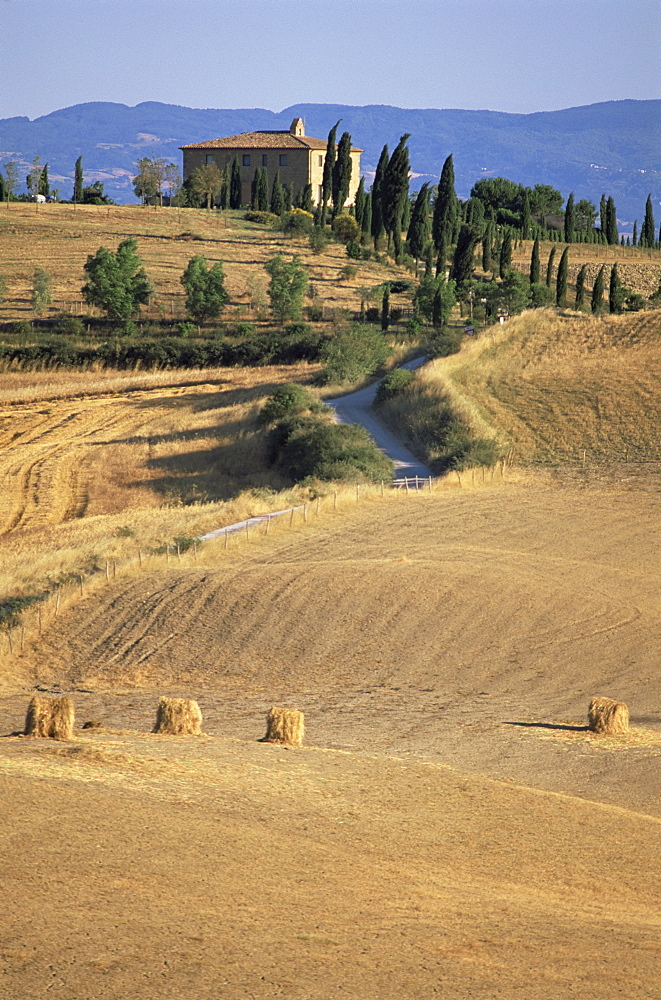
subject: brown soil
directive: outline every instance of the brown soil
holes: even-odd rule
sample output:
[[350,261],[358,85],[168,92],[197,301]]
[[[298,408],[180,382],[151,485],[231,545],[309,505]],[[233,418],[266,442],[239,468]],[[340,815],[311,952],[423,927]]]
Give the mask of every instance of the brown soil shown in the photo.
[[[593,996],[596,981],[607,996],[654,997],[659,963],[658,877],[660,713],[658,690],[658,476],[622,467],[592,475],[589,471],[427,494],[373,499],[237,547],[229,559],[210,544],[193,564],[121,578],[60,616],[34,650],[25,650],[18,665],[48,688],[74,689],[79,724],[92,717],[104,723],[66,744],[9,737],[0,743],[4,809],[3,988],[19,999],[44,991],[65,998],[296,998],[544,998]],[[201,703],[207,737],[150,736],[158,693],[194,697]],[[308,747],[297,751],[256,743],[272,703],[304,710]],[[629,702],[633,731],[622,738],[597,737],[584,729],[587,703],[597,693]],[[0,704],[0,732],[20,729],[31,686],[15,684]]]

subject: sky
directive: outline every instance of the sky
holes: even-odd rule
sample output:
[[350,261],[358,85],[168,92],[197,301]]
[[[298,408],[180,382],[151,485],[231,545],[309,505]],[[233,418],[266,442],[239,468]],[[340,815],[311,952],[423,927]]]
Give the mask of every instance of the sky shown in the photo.
[[656,0],[0,0],[0,118],[24,115],[32,119],[67,106],[90,101],[109,101],[132,105],[151,100],[197,108],[266,108],[277,112],[296,103],[381,104],[410,108],[484,109],[522,113],[552,110],[611,100],[661,97],[661,4]]

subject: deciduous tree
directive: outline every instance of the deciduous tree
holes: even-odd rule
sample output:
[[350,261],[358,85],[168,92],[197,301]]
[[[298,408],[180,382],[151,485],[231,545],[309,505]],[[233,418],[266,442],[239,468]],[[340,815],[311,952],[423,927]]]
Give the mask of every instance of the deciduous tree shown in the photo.
[[88,280],[81,290],[86,302],[103,310],[111,320],[126,321],[138,313],[140,306],[148,301],[153,289],[137,253],[137,241],[131,237],[121,242],[115,254],[104,247],[99,248],[96,254],[89,256],[83,268]]
[[210,266],[206,258],[202,256],[194,256],[189,262],[180,279],[186,293],[186,309],[189,316],[199,325],[208,319],[216,318],[221,312],[230,297],[224,286],[224,276],[222,262],[216,262]]
[[307,271],[300,264],[300,259],[295,255],[290,262],[286,262],[281,254],[277,254],[264,266],[270,277],[270,282],[268,288],[268,293],[274,318],[282,323],[288,319],[298,319],[301,314],[308,277]]

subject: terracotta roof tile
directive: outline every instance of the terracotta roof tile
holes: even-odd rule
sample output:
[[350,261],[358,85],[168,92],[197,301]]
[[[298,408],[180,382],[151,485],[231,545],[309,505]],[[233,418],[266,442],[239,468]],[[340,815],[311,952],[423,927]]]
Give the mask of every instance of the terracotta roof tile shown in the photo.
[[[194,149],[283,149],[306,148],[316,150],[325,150],[327,145],[326,141],[307,136],[295,136],[288,131],[264,131],[243,133],[233,136],[220,138],[199,143],[189,144],[179,147],[183,150]],[[352,146],[352,152],[362,152],[364,151]]]

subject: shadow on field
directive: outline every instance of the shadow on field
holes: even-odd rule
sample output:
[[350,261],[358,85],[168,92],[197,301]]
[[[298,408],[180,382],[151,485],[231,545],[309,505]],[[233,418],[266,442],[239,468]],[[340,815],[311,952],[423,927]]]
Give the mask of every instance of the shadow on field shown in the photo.
[[510,726],[515,726],[527,728],[538,728],[554,730],[569,731],[575,731],[579,732],[588,731],[588,725],[555,724],[536,722],[527,722],[505,721],[502,724]]

